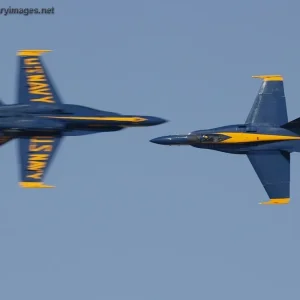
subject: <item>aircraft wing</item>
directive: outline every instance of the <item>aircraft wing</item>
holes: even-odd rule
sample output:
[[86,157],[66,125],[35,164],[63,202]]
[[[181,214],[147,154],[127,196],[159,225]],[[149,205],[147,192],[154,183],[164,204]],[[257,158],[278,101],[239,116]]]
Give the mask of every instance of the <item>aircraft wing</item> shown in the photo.
[[48,71],[47,70],[40,56],[46,52],[50,52],[50,50],[20,50],[17,54],[19,57],[18,82],[18,87],[17,102],[21,104],[38,103],[57,105],[61,104],[62,102]]
[[35,137],[30,139],[24,138],[19,138],[19,151],[20,159],[21,177],[20,186],[24,188],[50,188],[55,186],[46,185],[43,182],[44,177],[51,163],[61,141],[61,137]]
[[290,200],[290,155],[288,152],[280,151],[265,151],[248,153],[247,155],[254,169],[270,199],[268,202],[264,202],[260,204],[288,204]]
[[263,81],[260,88],[253,105],[245,123],[254,124],[266,124],[276,126],[280,126],[288,122],[285,94],[284,92],[283,77],[280,75],[261,75],[257,76],[253,76],[253,78],[259,78],[263,79]]
[[[20,50],[17,54],[19,57],[18,82],[18,87],[17,102],[21,104],[28,104],[41,103],[47,105],[58,105],[63,104],[48,71],[40,56],[44,53],[51,51],[49,50],[34,50]],[[49,167],[61,141],[61,137],[45,137],[37,136],[29,139],[25,138],[19,138],[19,148],[21,176],[20,186],[26,188],[35,188],[54,187],[43,183],[44,176]]]

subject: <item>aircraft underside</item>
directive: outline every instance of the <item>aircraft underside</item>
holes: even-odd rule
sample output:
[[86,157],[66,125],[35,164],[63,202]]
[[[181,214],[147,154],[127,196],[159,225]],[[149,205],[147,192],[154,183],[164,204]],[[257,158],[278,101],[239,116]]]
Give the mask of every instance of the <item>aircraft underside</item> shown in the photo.
[[18,139],[21,175],[20,186],[28,188],[35,188],[54,187],[49,185],[44,184],[43,180],[57,150],[63,138],[67,136],[75,136],[84,135],[102,132],[109,132],[118,131],[128,127],[141,127],[159,125],[168,121],[157,117],[150,116],[130,115],[123,115],[113,112],[99,110],[80,105],[68,104],[63,103],[59,94],[40,56],[50,50],[18,50],[19,61],[17,91],[17,103],[12,105],[6,105],[0,102],[0,146],[14,139]]

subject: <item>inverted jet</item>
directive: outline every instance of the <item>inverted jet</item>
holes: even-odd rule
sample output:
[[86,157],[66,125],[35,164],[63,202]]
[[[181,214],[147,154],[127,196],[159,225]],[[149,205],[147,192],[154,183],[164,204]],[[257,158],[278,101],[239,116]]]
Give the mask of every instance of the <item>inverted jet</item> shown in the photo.
[[21,174],[20,186],[24,188],[48,188],[55,187],[44,183],[44,177],[63,138],[67,136],[78,136],[96,133],[107,132],[115,132],[130,127],[138,127],[158,125],[166,122],[166,120],[157,117],[140,115],[122,115],[118,113],[99,110],[84,106],[72,104],[64,104],[54,85],[53,81],[42,60],[41,55],[51,50],[20,50],[17,54],[19,58],[17,96],[17,103],[12,105],[6,105],[0,102],[0,146],[12,140],[18,139],[19,143],[20,166]]

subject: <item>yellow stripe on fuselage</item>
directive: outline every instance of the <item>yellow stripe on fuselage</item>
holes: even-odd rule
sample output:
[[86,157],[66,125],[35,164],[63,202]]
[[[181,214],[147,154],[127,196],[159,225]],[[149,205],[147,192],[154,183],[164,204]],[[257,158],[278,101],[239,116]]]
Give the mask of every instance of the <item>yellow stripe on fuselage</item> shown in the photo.
[[78,120],[97,121],[107,121],[126,122],[138,123],[141,122],[146,121],[147,119],[140,117],[81,117],[63,116],[44,116],[42,117],[49,118],[57,119],[70,120]]
[[219,143],[223,144],[228,143],[234,144],[237,143],[243,143],[260,142],[281,141],[296,140],[300,140],[300,137],[293,136],[277,135],[266,134],[246,133],[241,133],[223,132],[219,132],[219,134],[223,134],[230,137],[230,138]]

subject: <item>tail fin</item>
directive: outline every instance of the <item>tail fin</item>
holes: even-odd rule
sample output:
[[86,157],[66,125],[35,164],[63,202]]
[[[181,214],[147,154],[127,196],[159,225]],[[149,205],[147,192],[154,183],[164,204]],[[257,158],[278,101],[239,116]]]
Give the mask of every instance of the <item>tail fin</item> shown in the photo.
[[0,99],[0,106],[2,106],[6,104],[3,102],[1,98]]
[[298,118],[285,124],[281,126],[282,128],[289,129],[296,129],[300,130],[300,118]]

